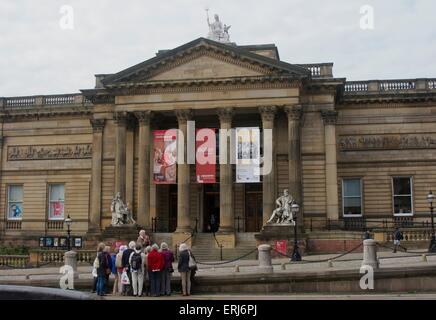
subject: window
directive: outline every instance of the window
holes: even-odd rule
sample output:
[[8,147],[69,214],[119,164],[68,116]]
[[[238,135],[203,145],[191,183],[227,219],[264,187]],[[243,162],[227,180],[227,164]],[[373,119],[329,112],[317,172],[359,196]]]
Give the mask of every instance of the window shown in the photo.
[[8,186],[8,220],[20,220],[22,219],[23,211],[23,186],[21,185],[12,185]]
[[392,177],[393,191],[393,203],[394,215],[413,215],[412,196],[412,177]]
[[64,218],[64,184],[53,184],[49,185],[49,210],[48,214],[49,220],[63,220]]
[[362,206],[361,183],[361,179],[355,179],[343,179],[343,188],[342,192],[343,202],[343,216],[362,216]]

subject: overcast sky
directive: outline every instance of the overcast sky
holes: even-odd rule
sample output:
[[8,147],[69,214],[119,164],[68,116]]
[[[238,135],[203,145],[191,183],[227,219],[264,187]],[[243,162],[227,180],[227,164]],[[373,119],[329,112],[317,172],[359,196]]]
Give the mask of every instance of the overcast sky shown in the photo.
[[[281,59],[291,63],[334,62],[334,75],[352,80],[429,77],[436,77],[436,0],[293,0],[153,0],[0,0],[0,96],[7,96],[70,93],[83,89],[94,87],[94,73],[113,73],[153,57],[159,49],[171,49],[202,36],[206,36],[208,31],[205,8],[209,6],[211,18],[215,12],[219,14],[222,22],[232,26],[230,30],[231,40],[241,45],[252,44],[275,43],[278,47]],[[360,28],[361,8],[364,4],[374,7],[374,30],[364,30]],[[61,29],[60,22],[66,22],[66,14],[59,12],[64,5],[73,7],[74,29]]]

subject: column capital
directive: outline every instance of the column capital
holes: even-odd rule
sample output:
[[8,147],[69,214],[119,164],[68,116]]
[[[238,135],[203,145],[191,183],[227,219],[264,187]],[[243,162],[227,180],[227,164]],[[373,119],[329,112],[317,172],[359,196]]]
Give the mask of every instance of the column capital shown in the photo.
[[175,113],[179,123],[184,123],[189,120],[192,119],[193,115],[193,113],[191,109],[178,109],[180,110],[175,110]]
[[94,133],[101,132],[103,131],[105,124],[105,119],[90,119],[90,122]]
[[234,113],[234,109],[232,108],[218,108],[216,111],[219,118],[220,122],[229,122],[232,120]]
[[140,111],[134,112],[135,117],[137,118],[140,124],[142,124],[149,125],[151,120],[152,115],[151,110],[147,110],[145,111]]
[[125,125],[127,124],[127,121],[129,117],[129,113],[124,111],[114,112],[114,119],[116,124]]
[[323,119],[325,125],[335,125],[337,121],[338,113],[337,111],[331,110],[322,110],[321,113],[321,115]]
[[285,111],[288,117],[288,120],[300,120],[302,115],[302,106],[300,105],[288,105],[284,107],[284,111]]
[[262,118],[262,121],[273,121],[275,117],[277,110],[276,106],[263,106],[258,108]]

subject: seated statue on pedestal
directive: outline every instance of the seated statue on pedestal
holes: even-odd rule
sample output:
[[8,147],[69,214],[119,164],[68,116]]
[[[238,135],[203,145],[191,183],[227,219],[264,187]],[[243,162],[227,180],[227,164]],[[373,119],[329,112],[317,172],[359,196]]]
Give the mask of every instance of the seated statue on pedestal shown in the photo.
[[113,199],[111,204],[112,222],[111,224],[114,226],[118,226],[128,224],[135,224],[136,222],[133,218],[131,210],[128,207],[128,205],[125,205],[121,198],[120,192],[118,192]]
[[281,196],[276,200],[277,208],[273,212],[271,218],[266,222],[269,224],[273,223],[274,224],[287,224],[294,225],[295,223],[292,211],[292,205],[295,201],[289,193],[287,189],[285,189],[282,196]]

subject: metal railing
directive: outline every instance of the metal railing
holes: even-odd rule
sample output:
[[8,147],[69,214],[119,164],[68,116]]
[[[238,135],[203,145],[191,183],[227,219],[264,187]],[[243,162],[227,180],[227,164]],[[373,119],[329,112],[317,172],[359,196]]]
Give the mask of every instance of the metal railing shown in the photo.
[[432,226],[429,220],[423,221],[416,221],[411,217],[396,217],[380,219],[370,219],[363,217],[355,217],[345,218],[337,220],[319,217],[321,218],[305,218],[305,228],[311,231],[318,231],[342,230],[349,231],[365,231],[371,229],[384,230],[392,230],[396,228],[405,228],[428,229]]

